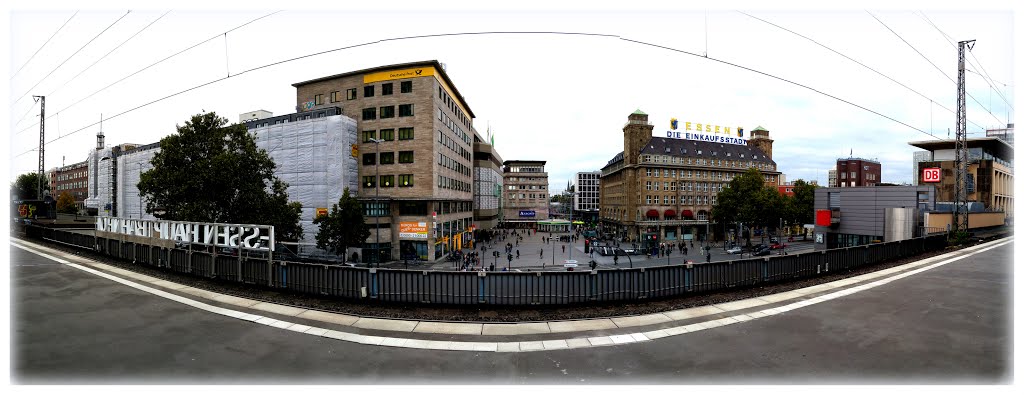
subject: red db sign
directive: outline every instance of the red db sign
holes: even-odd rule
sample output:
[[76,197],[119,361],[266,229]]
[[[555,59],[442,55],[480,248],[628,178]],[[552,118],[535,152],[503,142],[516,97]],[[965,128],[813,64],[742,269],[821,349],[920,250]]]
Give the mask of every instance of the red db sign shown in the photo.
[[940,168],[924,168],[923,171],[923,182],[940,182],[941,176],[941,172]]

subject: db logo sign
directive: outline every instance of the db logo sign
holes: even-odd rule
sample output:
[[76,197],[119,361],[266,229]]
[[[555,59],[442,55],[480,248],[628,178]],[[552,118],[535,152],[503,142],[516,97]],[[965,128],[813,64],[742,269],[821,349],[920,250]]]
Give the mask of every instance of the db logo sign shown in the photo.
[[941,172],[940,168],[924,168],[923,171],[923,182],[940,182],[941,176]]

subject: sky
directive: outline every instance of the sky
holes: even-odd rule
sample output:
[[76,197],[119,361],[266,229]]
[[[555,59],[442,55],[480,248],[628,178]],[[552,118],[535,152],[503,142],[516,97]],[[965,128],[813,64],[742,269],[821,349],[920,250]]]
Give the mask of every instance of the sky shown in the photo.
[[[440,61],[476,116],[474,126],[484,138],[490,128],[502,159],[546,160],[552,192],[561,191],[576,172],[598,170],[622,149],[622,128],[629,114],[638,109],[648,114],[656,135],[669,130],[669,119],[750,129],[760,126],[772,132],[774,161],[787,180],[817,180],[824,185],[836,159],[852,155],[882,162],[882,182],[913,183],[911,141],[953,138],[955,129],[957,50],[949,41],[978,40],[967,58],[967,129],[971,137],[983,136],[985,128],[1000,128],[1015,120],[1014,17],[1011,1],[914,3],[895,9],[883,2],[857,2],[866,9],[825,9],[789,2],[769,9],[755,3],[715,3],[716,8],[640,2],[588,3],[586,10],[537,2],[493,5],[481,8],[473,3],[418,3],[401,1],[326,8],[268,2],[250,2],[248,8],[212,8],[199,2],[174,2],[180,9],[131,9],[132,2],[91,3],[87,10],[72,2],[39,3],[18,1],[9,6],[8,72],[9,178],[35,170],[38,166],[39,108],[32,95],[46,95],[45,169],[85,160],[101,124],[108,145],[157,142],[197,112],[214,111],[236,123],[240,113],[261,109],[280,115],[294,112],[296,82],[382,65],[434,59]],[[498,33],[421,37],[428,35],[484,32]]]

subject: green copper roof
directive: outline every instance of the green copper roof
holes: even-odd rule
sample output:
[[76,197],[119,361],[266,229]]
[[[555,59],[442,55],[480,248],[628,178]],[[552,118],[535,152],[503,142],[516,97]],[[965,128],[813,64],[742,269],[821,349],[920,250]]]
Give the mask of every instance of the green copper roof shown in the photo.
[[643,112],[639,109],[638,109],[631,115],[649,115]]
[[763,128],[763,127],[759,125],[754,129],[752,130],[755,131],[767,131],[767,130]]

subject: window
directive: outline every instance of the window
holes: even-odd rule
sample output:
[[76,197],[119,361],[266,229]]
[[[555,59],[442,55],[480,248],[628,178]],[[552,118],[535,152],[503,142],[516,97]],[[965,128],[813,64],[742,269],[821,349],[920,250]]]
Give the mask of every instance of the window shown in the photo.
[[356,99],[356,92],[357,92],[356,88],[346,89],[346,99],[348,100],[352,100]]
[[330,95],[330,102],[333,103],[340,101],[340,91],[332,91]]
[[381,140],[388,141],[393,141],[394,139],[394,129],[381,129],[380,131],[379,129],[380,138]]
[[375,120],[376,118],[376,108],[366,108],[362,110],[362,120]]
[[393,83],[384,83],[386,84],[382,84],[382,88],[381,92],[382,96],[385,95],[389,95],[393,94]]
[[[380,182],[382,187],[392,187],[395,185],[394,182],[394,176],[392,175],[383,175],[381,176],[380,177]],[[383,153],[382,155],[382,163],[383,161]]]
[[322,94],[318,94],[314,96],[314,99],[315,105],[320,105],[324,104],[324,95]]
[[652,190],[652,185],[651,181],[646,181],[645,190]]
[[850,176],[851,179],[855,179],[857,176],[857,172],[852,172],[851,171]]
[[401,93],[411,93],[412,91],[412,81],[404,81],[400,83],[400,89]]
[[413,163],[414,161],[414,156],[413,151],[400,151],[399,154],[399,163]]
[[363,165],[372,165],[376,164],[376,158],[375,153],[366,153],[368,154],[363,154]]
[[382,152],[384,153],[380,153],[380,164],[393,164],[394,162],[394,153],[392,152]]
[[842,179],[846,179],[846,174],[848,173],[844,172],[841,172],[841,174],[840,178]]
[[411,174],[402,174],[404,175],[399,175],[398,182],[400,187],[411,187],[414,185],[413,182],[413,175]]
[[408,127],[406,128],[399,128],[399,140],[412,140],[414,137],[414,128]]
[[376,131],[374,130],[366,130],[368,131],[363,131],[363,137],[362,142],[367,143],[372,142],[372,140],[376,139]]
[[385,107],[380,107],[380,117],[381,119],[388,118],[393,118],[394,116],[394,106],[383,106]]
[[402,117],[409,116],[413,116],[413,104],[402,104],[400,105],[399,106],[399,116]]
[[364,176],[363,179],[363,186],[368,188],[372,188],[375,187],[375,177],[373,176]]
[[364,97],[373,97],[374,95],[374,85],[364,86]]

